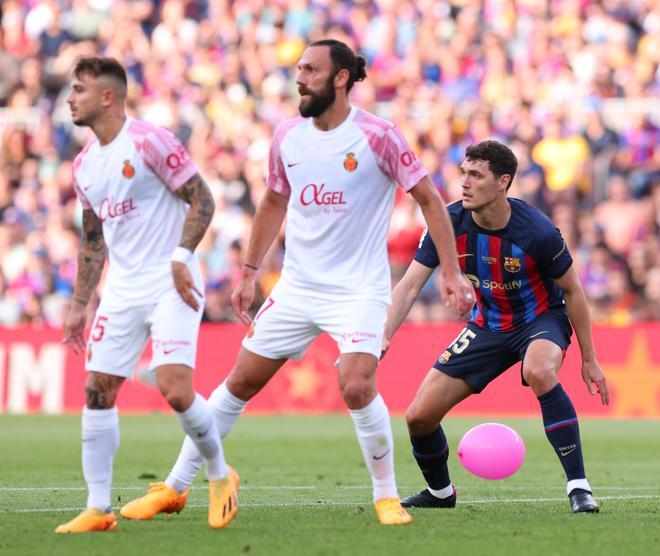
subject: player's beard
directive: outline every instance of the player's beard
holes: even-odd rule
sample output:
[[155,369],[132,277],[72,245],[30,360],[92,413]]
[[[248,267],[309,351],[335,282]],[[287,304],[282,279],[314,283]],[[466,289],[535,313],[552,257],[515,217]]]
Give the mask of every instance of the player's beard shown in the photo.
[[334,102],[336,98],[336,92],[333,85],[334,80],[334,76],[330,76],[326,82],[322,90],[318,92],[314,92],[308,89],[304,89],[303,93],[310,96],[306,103],[302,98],[299,105],[299,111],[302,117],[307,118],[311,117],[316,118],[322,115]]
[[88,126],[88,124],[85,118],[83,117],[76,117],[72,119],[73,124],[79,127],[83,127]]
[[79,127],[91,127],[97,120],[99,116],[99,112],[97,110],[93,109],[86,112],[82,112],[79,107],[75,115],[72,114],[72,123]]

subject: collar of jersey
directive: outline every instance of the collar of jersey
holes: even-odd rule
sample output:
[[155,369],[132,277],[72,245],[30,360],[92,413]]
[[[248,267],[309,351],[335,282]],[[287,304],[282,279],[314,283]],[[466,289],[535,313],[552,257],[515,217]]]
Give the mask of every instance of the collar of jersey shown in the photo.
[[324,139],[330,139],[341,133],[343,129],[351,123],[354,117],[357,110],[354,106],[351,105],[350,110],[345,120],[336,127],[327,131],[323,131],[318,129],[314,124],[312,118],[309,118],[308,124],[309,128],[314,135],[319,138]]
[[101,145],[97,138],[97,146],[99,153],[103,154],[111,150],[113,146],[123,134],[128,127],[132,121],[131,117],[127,116],[124,124],[113,140],[106,145],[102,146]]

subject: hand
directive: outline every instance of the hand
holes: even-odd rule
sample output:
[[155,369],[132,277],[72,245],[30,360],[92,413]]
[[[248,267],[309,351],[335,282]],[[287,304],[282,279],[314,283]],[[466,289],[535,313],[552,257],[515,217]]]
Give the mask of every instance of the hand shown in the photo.
[[68,344],[76,355],[85,351],[85,345],[84,332],[86,321],[86,307],[73,300],[71,307],[63,323],[64,333],[63,344]]
[[255,276],[254,272],[245,272],[245,270],[238,284],[232,293],[231,300],[234,311],[237,317],[245,324],[249,326],[253,322],[248,312],[254,299],[255,289]]
[[471,283],[467,278],[459,269],[448,273],[443,272],[441,283],[441,295],[445,305],[454,309],[461,316],[470,310],[474,307],[475,297],[473,287]]
[[173,282],[177,291],[185,303],[190,306],[193,310],[198,311],[200,306],[198,301],[192,293],[196,293],[203,300],[203,295],[196,287],[189,270],[186,264],[180,262],[172,261],[171,265]]
[[383,336],[381,344],[381,351],[380,360],[382,360],[386,354],[389,348],[390,342],[388,339]]
[[582,361],[582,377],[587,386],[589,392],[592,396],[598,393],[600,394],[602,405],[609,405],[609,393],[605,376],[597,360],[593,360],[589,362]]

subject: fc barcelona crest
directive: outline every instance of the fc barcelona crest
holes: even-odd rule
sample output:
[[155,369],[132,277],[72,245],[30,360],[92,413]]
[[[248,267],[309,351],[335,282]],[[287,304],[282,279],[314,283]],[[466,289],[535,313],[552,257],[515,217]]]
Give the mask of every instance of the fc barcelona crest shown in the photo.
[[451,356],[451,352],[450,352],[446,350],[441,354],[439,358],[439,362],[440,364],[444,364],[447,363]]
[[358,161],[357,161],[353,152],[346,153],[346,157],[343,163],[344,168],[348,171],[352,172],[356,170],[358,166]]
[[504,264],[504,268],[509,272],[514,273],[520,271],[521,267],[520,258],[514,257],[505,257]]

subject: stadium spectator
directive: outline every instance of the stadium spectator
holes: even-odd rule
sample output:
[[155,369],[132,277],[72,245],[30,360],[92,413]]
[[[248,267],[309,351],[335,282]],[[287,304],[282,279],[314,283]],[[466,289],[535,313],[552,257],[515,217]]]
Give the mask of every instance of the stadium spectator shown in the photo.
[[[339,37],[366,53],[376,81],[355,85],[352,102],[394,121],[423,160],[447,201],[456,200],[457,168],[471,133],[502,138],[519,152],[547,152],[549,139],[541,132],[554,113],[560,115],[578,156],[565,159],[543,156],[543,164],[531,162],[527,179],[520,175],[520,193],[551,215],[555,204],[567,200],[555,193],[557,186],[572,195],[579,191],[579,220],[589,220],[606,195],[611,175],[620,173],[632,199],[647,201],[658,178],[659,162],[657,97],[660,93],[658,11],[653,2],[550,2],[546,3],[440,0],[433,2],[366,0],[361,2],[300,0],[285,3],[268,0],[261,2],[120,0],[112,3],[83,0],[9,0],[2,3],[0,27],[0,171],[10,181],[8,190],[0,178],[0,211],[12,206],[20,189],[33,187],[34,167],[39,167],[36,184],[44,210],[61,214],[63,228],[80,230],[80,214],[66,185],[53,185],[51,175],[67,165],[85,143],[85,135],[71,126],[64,102],[70,68],[76,55],[114,54],[127,66],[130,78],[128,104],[132,114],[168,125],[189,148],[210,184],[227,170],[234,193],[242,186],[243,196],[227,195],[224,210],[233,217],[208,233],[223,236],[209,245],[210,257],[222,258],[229,241],[245,241],[252,214],[264,191],[267,146],[277,123],[296,114],[297,97],[292,68],[306,41],[329,36]],[[576,267],[589,258],[590,244],[577,227]],[[658,235],[658,226],[633,237],[629,251]],[[419,318],[434,318],[437,312],[420,305]],[[639,305],[643,296],[641,284],[633,289]],[[230,309],[215,313],[229,319]],[[213,284],[217,275],[208,275],[207,282]],[[76,260],[73,246],[67,258]]]

